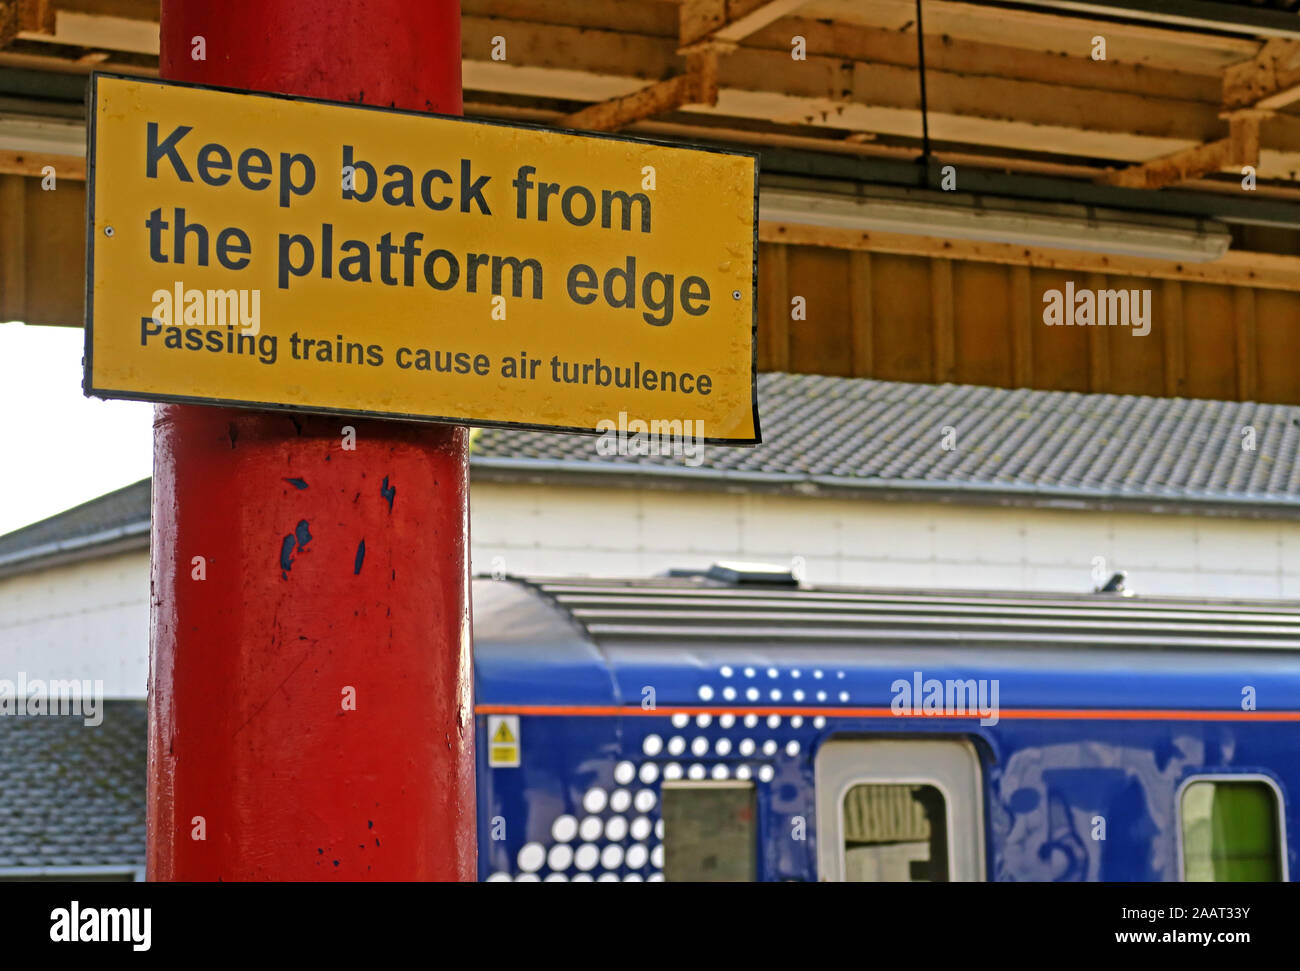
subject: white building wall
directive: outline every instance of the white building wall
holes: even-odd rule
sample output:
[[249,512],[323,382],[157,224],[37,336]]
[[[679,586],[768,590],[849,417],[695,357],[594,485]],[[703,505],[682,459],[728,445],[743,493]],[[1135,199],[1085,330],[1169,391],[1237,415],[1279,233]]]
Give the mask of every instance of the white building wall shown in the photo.
[[[649,576],[674,567],[705,568],[717,560],[740,559],[785,564],[800,555],[810,582],[925,588],[985,588],[1081,592],[1093,588],[1094,557],[1104,557],[1106,570],[1127,569],[1131,589],[1150,594],[1262,597],[1300,597],[1300,521],[1007,508],[768,495],[618,489],[479,482],[473,486],[471,550],[473,571],[544,575]],[[102,678],[107,697],[144,697],[147,683],[149,570],[147,553],[141,551],[0,579],[0,677]]]
[[74,679],[102,680],[105,698],[144,698],[147,687],[150,576],[148,553],[140,550],[0,579],[0,677],[16,682],[21,671],[29,680]]
[[674,567],[705,568],[718,559],[746,559],[785,564],[801,556],[810,582],[933,588],[989,588],[1083,592],[1093,588],[1094,557],[1104,558],[1104,571],[1128,570],[1130,588],[1149,594],[1261,597],[1300,597],[1300,521],[994,507],[786,496],[480,483],[473,488],[472,553],[475,572],[492,572],[494,561],[510,574],[650,575]]

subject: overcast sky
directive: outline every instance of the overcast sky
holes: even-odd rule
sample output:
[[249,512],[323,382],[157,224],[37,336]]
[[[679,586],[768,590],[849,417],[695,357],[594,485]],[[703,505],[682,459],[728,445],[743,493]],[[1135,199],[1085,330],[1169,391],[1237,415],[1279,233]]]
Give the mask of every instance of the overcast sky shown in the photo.
[[151,475],[153,405],[135,402],[109,401],[83,397],[81,388],[84,330],[76,327],[35,327],[14,323],[0,323],[0,412],[3,418],[3,459],[0,463],[0,535]]

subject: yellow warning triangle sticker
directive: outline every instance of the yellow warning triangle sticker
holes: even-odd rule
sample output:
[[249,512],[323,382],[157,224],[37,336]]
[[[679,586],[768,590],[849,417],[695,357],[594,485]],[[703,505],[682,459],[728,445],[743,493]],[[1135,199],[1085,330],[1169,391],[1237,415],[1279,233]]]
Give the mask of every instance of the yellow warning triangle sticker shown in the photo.
[[508,723],[504,720],[499,723],[498,729],[492,739],[492,743],[514,743],[515,739],[509,728]]

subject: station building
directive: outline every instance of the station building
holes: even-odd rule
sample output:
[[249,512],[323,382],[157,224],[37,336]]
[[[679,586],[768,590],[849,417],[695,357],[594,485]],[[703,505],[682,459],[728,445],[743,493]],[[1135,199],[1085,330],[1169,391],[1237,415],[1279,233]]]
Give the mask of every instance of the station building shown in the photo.
[[[1293,597],[1300,588],[1300,369],[1300,73],[1300,18],[1283,3],[1054,4],[927,1],[920,32],[913,0],[588,0],[570,4],[464,0],[463,65],[466,115],[754,150],[761,155],[757,351],[763,444],[752,449],[706,446],[693,456],[602,453],[595,438],[484,428],[471,445],[473,571],[556,576],[645,576],[733,559],[788,565],[809,581],[920,589],[1096,590],[1195,596]],[[0,876],[138,877],[143,860],[144,700],[148,675],[150,486],[146,480],[0,538],[0,671],[103,681],[106,731],[82,732],[71,719],[0,719]],[[84,317],[85,81],[91,67],[156,75],[159,7],[148,0],[57,0],[0,7],[0,320],[79,327]]]

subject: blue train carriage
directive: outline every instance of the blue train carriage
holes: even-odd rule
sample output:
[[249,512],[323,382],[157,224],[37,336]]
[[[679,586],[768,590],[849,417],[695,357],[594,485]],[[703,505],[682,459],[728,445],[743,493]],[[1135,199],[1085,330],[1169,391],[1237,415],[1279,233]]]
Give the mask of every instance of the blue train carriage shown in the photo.
[[1300,608],[1285,602],[799,587],[786,578],[716,569],[704,575],[635,580],[477,580],[474,584],[480,879],[501,881],[822,880],[879,881],[1287,880],[1293,872],[1300,778]]

